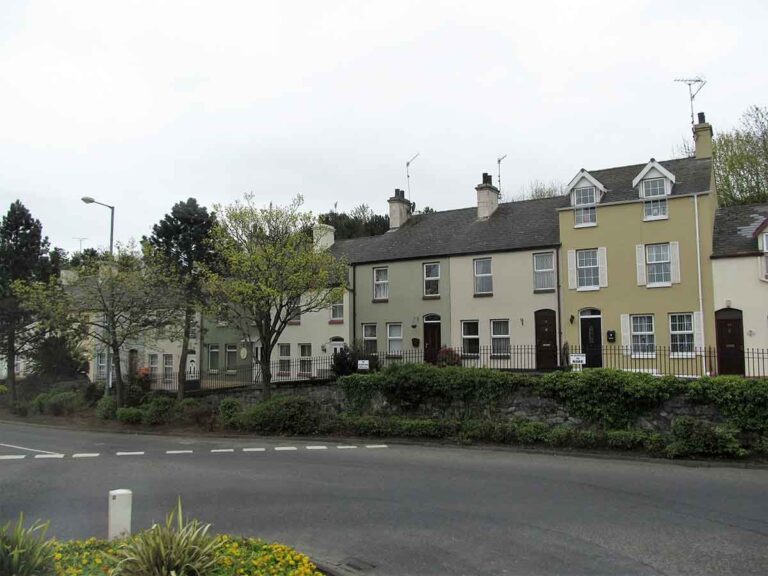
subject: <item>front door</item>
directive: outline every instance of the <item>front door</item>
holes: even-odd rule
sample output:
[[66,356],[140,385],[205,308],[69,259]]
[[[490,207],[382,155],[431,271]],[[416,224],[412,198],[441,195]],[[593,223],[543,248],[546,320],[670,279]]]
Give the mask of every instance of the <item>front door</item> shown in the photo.
[[556,368],[557,362],[556,321],[556,314],[554,310],[549,309],[535,310],[535,333],[536,355],[536,368],[539,370],[552,370]]
[[581,317],[581,348],[582,353],[586,354],[586,367],[598,368],[602,366],[601,320],[600,316],[589,316],[585,317]]
[[430,363],[436,363],[438,358],[438,353],[441,346],[441,324],[439,320],[429,319],[426,317],[424,323],[424,361]]
[[715,312],[716,326],[716,334],[718,365],[718,374],[724,374],[745,375],[745,367],[743,331],[742,311],[734,309],[724,309]]

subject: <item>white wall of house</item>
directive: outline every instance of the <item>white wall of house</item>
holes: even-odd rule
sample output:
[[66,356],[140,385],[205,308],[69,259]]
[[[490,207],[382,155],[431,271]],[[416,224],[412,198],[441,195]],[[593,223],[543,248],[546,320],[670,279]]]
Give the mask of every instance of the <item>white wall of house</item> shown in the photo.
[[768,255],[731,258],[719,258],[712,260],[712,267],[714,290],[714,310],[731,307],[743,312],[744,347],[768,350],[768,280],[766,270]]

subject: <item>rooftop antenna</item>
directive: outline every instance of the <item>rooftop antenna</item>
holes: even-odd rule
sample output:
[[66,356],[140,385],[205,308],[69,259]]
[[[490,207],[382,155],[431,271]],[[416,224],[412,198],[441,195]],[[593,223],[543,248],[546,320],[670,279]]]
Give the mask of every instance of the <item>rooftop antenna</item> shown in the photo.
[[701,76],[697,76],[692,78],[679,78],[675,79],[675,82],[680,82],[686,84],[689,89],[689,94],[691,113],[691,124],[695,125],[694,108],[694,99],[706,83],[706,79]]
[[82,252],[82,244],[83,240],[87,240],[89,238],[85,237],[74,237],[72,238],[79,241],[79,252],[83,253]]
[[498,173],[498,188],[500,193],[502,192],[501,181],[501,163],[507,156],[507,154],[504,154],[504,155],[498,158],[497,157]]
[[414,156],[409,159],[406,163],[407,188],[408,196],[409,201],[411,197],[410,190],[410,177],[409,168],[412,162],[418,157],[420,153],[416,153]]

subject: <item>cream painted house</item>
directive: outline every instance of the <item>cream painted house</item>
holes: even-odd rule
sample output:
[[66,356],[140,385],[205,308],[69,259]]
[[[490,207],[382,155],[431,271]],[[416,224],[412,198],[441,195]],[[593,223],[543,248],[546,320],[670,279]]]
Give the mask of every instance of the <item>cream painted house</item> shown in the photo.
[[717,352],[721,373],[745,374],[749,376],[768,376],[768,204],[757,205],[733,206],[718,209],[715,218],[712,270],[714,287],[714,318],[716,333]]

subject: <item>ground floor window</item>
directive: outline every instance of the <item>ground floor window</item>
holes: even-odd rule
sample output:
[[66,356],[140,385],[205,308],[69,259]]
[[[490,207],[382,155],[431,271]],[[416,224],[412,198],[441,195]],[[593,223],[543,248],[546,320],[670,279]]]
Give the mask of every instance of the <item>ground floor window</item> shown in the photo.
[[654,317],[651,315],[631,315],[631,346],[633,355],[647,355],[655,353]]
[[173,354],[163,354],[163,379],[165,383],[171,383],[173,379]]
[[693,313],[676,313],[670,315],[670,352],[673,354],[692,354],[694,351],[694,340],[693,317]]
[[492,355],[509,355],[511,350],[510,341],[509,320],[491,320],[491,335]]
[[290,344],[278,344],[278,351],[279,355],[278,368],[279,372],[282,373],[290,374],[291,369],[290,350]]
[[96,356],[96,361],[97,369],[96,374],[97,380],[106,380],[107,371],[106,364],[106,352],[99,352]]
[[237,344],[227,344],[225,351],[225,364],[227,372],[233,372],[237,370]]
[[218,344],[210,344],[208,350],[208,368],[210,373],[218,373],[219,367],[219,357],[220,349]]
[[363,336],[364,352],[367,354],[375,354],[378,352],[377,347],[377,324],[363,324]]
[[479,325],[478,321],[462,321],[462,346],[464,354],[479,354],[480,349],[479,340]]
[[159,373],[159,359],[158,354],[154,353],[150,353],[148,357],[149,376],[152,381],[156,381],[158,377]]
[[299,344],[300,360],[300,364],[299,371],[304,375],[311,375],[312,371],[312,362],[311,358],[312,354],[312,349],[311,344]]
[[398,323],[387,324],[388,354],[395,355],[402,355],[403,349],[402,343],[403,337],[403,333],[402,324]]

